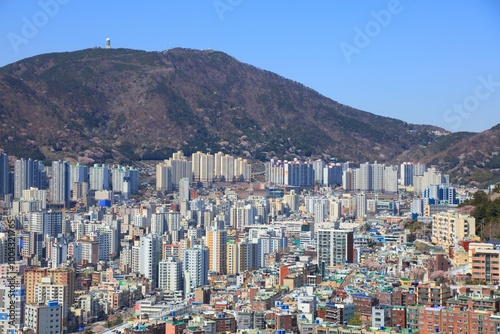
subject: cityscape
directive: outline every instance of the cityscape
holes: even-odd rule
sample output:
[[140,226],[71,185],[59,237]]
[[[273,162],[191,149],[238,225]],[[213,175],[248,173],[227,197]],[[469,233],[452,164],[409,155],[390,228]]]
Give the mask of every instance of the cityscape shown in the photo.
[[452,1],[371,0],[267,1],[254,0],[160,1],[37,0],[33,1],[0,1],[0,233],[0,334],[500,334],[500,43],[500,2],[496,0]]

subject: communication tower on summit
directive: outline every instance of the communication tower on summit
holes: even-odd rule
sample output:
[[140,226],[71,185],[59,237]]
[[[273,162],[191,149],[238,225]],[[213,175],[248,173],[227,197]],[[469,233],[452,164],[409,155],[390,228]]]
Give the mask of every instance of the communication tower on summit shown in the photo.
[[110,38],[107,38],[106,41],[106,49],[110,49],[111,47],[110,42]]

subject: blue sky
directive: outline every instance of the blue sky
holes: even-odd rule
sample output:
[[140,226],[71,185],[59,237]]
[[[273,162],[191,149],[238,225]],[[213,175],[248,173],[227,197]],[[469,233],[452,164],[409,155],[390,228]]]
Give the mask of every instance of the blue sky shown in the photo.
[[273,72],[304,84],[341,103],[380,115],[397,118],[412,123],[437,125],[451,131],[482,131],[500,123],[500,0],[459,1],[401,0],[382,1],[320,0],[314,2],[283,0],[165,0],[159,1],[43,0],[37,1],[1,0],[0,5],[0,66],[41,53],[69,51],[104,45],[107,37],[111,38],[112,47],[159,51],[175,47],[221,50],[242,61]]

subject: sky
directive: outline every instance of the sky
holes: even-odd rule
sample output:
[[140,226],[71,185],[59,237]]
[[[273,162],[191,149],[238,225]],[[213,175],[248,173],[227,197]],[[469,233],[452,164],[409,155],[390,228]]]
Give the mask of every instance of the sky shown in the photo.
[[111,38],[111,47],[156,51],[179,47],[222,51],[241,61],[273,72],[303,84],[340,103],[379,115],[397,118],[410,123],[436,125],[450,131],[482,131],[500,123],[500,0],[455,1],[405,0],[363,1],[341,0],[296,1],[290,0],[164,0],[160,1],[46,0],[0,0],[0,66],[43,53],[73,51],[97,46],[104,47],[106,38]]

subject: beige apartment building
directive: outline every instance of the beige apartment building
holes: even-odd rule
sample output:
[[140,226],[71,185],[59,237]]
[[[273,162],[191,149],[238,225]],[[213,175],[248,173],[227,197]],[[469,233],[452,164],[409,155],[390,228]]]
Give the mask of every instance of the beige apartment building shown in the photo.
[[432,242],[441,246],[446,247],[457,245],[459,241],[475,238],[475,218],[465,214],[456,213],[454,210],[448,210],[450,211],[437,213],[432,216]]

